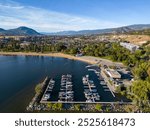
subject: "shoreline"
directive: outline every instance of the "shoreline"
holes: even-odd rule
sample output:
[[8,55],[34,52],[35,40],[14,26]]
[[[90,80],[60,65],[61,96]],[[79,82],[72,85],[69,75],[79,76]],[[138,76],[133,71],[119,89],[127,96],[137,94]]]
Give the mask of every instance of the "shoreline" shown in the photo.
[[61,53],[44,53],[28,52],[0,52],[0,55],[9,56],[7,55],[12,56],[43,56],[56,57],[65,58],[73,60],[76,60],[84,62],[91,64],[103,64],[104,66],[104,64],[108,65],[106,64],[119,66],[125,67],[124,66],[123,64],[118,62],[114,62],[110,60],[105,59],[97,57],[89,56],[84,56],[78,57],[67,54]]

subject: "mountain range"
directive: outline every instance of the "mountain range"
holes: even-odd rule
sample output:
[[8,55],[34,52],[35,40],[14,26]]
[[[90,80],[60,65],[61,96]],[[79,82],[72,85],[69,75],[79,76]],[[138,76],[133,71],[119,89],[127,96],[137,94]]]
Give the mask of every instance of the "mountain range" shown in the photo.
[[130,33],[132,34],[140,32],[140,35],[142,30],[144,33],[146,29],[146,32],[150,32],[149,29],[150,31],[150,24],[135,24],[137,25],[132,25],[126,26],[115,28],[101,29],[93,30],[89,30],[73,31],[64,31],[53,33],[40,33],[30,28],[26,27],[20,27],[13,29],[6,30],[1,28],[0,29],[0,35],[13,36],[17,36],[15,35],[21,36],[23,35],[28,36],[43,35],[41,34],[50,35],[85,35],[102,34],[130,34]]
[[86,35],[101,34],[122,34],[133,33],[138,31],[150,29],[150,24],[135,24],[137,25],[132,25],[126,26],[115,28],[101,29],[93,30],[89,30],[73,31],[65,31],[53,33],[48,33],[51,35]]

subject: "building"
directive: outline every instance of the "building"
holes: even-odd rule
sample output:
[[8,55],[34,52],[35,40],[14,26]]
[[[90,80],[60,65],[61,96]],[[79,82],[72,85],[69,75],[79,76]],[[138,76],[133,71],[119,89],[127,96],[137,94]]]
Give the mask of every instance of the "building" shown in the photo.
[[113,69],[107,69],[109,68],[105,69],[105,71],[109,76],[110,78],[117,79],[121,79],[121,74],[117,71]]
[[25,46],[29,46],[30,44],[30,42],[22,42],[24,43],[20,43],[20,45],[23,49]]
[[120,85],[118,82],[120,79],[121,81],[121,75],[117,70],[111,69],[107,67],[108,68],[104,67],[106,68],[102,67],[101,70],[101,74],[104,79],[104,80],[107,84],[107,86],[112,90],[110,91],[116,92],[116,87]]
[[124,47],[129,50],[133,52],[139,49],[139,46],[134,44],[125,42],[121,42],[120,44],[123,48]]

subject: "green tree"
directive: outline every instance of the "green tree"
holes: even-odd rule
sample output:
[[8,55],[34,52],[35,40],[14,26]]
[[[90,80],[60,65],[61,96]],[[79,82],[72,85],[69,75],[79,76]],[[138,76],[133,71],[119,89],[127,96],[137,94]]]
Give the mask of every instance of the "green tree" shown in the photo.
[[144,80],[148,77],[148,73],[147,72],[150,65],[149,63],[143,63],[139,65],[137,66],[139,67],[135,67],[133,73],[134,71],[134,74],[137,79],[141,79]]
[[41,84],[38,84],[35,88],[35,92],[39,94],[42,90]]
[[80,104],[76,104],[74,105],[75,111],[80,111]]
[[149,104],[150,96],[150,82],[141,80],[136,80],[138,81],[133,82],[132,86],[130,88],[131,93],[132,97],[133,100],[141,105],[141,104],[147,106]]
[[52,103],[48,102],[50,103],[47,103],[47,108],[50,109],[52,108]]
[[58,110],[62,110],[63,106],[63,104],[62,103],[58,103],[57,106]]
[[54,103],[52,106],[52,110],[54,110],[54,111],[58,109],[58,107],[57,103]]
[[96,103],[95,108],[97,111],[101,111],[102,109],[102,108],[101,104],[97,104]]

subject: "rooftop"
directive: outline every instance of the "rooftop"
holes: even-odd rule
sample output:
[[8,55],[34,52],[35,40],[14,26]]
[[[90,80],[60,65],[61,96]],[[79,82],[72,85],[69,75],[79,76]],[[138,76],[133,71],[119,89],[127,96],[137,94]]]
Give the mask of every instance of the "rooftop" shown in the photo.
[[112,78],[121,78],[121,76],[119,72],[113,69],[106,69],[107,74]]

